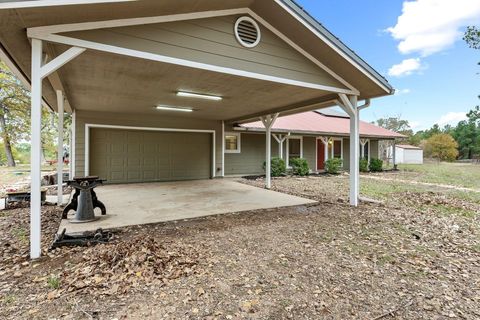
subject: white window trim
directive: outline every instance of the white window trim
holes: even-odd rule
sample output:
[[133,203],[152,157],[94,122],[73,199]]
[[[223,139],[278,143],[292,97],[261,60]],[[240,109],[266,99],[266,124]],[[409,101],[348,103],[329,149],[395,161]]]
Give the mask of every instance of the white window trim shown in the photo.
[[[224,153],[235,154],[241,153],[241,133],[239,132],[225,132],[223,140],[224,152]],[[236,136],[237,138],[237,149],[235,150],[228,150],[225,148],[226,136]]]
[[212,179],[216,177],[216,131],[214,130],[185,129],[171,128],[142,127],[131,126],[112,125],[95,124],[85,123],[85,147],[84,172],[87,177],[90,173],[90,161],[89,157],[90,153],[90,129],[93,128],[122,129],[129,130],[150,131],[171,132],[179,132],[208,133],[212,134],[212,150],[211,177]]
[[303,136],[288,136],[288,137],[286,140],[286,150],[285,159],[287,169],[292,167],[289,165],[289,141],[295,139],[300,140],[300,158],[303,158]]

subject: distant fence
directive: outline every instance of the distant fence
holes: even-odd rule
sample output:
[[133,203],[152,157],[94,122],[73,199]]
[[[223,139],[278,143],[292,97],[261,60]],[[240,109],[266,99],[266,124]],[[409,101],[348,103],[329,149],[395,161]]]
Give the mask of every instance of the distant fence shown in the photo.
[[480,165],[480,158],[476,158],[478,159],[462,159],[455,161],[458,163],[468,163]]

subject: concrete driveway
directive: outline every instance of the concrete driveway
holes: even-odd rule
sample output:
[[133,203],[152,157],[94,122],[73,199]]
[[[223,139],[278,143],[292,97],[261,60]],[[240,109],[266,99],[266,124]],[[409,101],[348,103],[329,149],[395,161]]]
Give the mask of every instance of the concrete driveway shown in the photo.
[[[62,221],[59,230],[67,229],[67,233],[72,233],[95,230],[98,228],[109,229],[128,226],[194,218],[205,216],[244,211],[309,204],[315,201],[255,187],[243,184],[230,179],[218,179],[216,180],[208,180],[173,182],[112,185],[101,186],[95,189],[99,198],[105,205],[107,209],[107,215],[94,222],[79,224],[73,224],[66,220]],[[73,219],[73,210],[68,218]]]

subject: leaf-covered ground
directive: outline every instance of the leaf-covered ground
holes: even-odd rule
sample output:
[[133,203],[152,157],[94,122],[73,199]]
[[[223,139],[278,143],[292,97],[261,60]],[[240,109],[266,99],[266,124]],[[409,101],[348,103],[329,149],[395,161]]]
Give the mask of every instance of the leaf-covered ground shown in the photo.
[[[375,185],[373,181],[363,183],[362,190],[366,196],[389,200],[383,204],[362,203],[359,208],[351,208],[347,203],[348,176],[321,176],[305,178],[280,178],[273,181],[273,189],[319,200],[317,205],[244,212],[193,220],[120,229],[112,243],[90,248],[58,249],[39,262],[29,263],[27,259],[28,247],[24,232],[14,231],[21,227],[28,230],[28,209],[18,209],[2,212],[0,217],[2,260],[0,264],[0,318],[11,319],[49,318],[68,319],[369,319],[480,319],[480,205],[475,199],[458,193],[405,186]],[[51,232],[55,225],[56,208],[50,207],[44,214],[44,227]],[[264,182],[260,179],[241,182],[261,186]]]

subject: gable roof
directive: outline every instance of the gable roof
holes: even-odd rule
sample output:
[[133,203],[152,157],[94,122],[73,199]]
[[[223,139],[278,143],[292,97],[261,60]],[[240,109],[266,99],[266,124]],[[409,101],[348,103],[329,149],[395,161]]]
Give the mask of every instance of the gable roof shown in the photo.
[[353,60],[372,75],[383,85],[389,90],[392,95],[395,91],[386,78],[379,74],[378,72],[346,45],[337,37],[326,28],[317,20],[301,6],[294,0],[280,0],[288,6],[298,14],[304,21],[308,23],[320,33],[326,37],[330,41],[340,50]]
[[[394,90],[382,76],[304,10],[295,2],[291,0],[199,0],[188,3],[176,0],[139,0],[135,1],[121,0],[9,0],[0,0],[0,58],[7,60],[26,85],[30,82],[30,43],[26,32],[32,28],[54,25],[75,24],[176,15],[188,15],[192,13],[232,10],[244,10],[244,14],[251,15],[264,25],[269,25],[276,29],[290,45],[295,45],[297,50],[313,61],[317,61],[351,86],[352,90],[359,92],[359,100],[392,94]],[[53,83],[43,80],[43,96],[54,110],[56,106],[55,90],[59,90],[59,83],[64,85],[68,102],[72,85],[61,77]],[[47,41],[43,47],[50,58],[59,54],[58,48]],[[331,104],[335,95],[325,97],[322,102]],[[309,111],[319,105],[305,108]],[[62,77],[62,69],[58,74]]]
[[[324,135],[349,136],[350,130],[350,121],[348,117],[327,116],[317,111],[312,111],[278,118],[273,126],[272,130],[278,132],[283,132],[302,133]],[[364,137],[394,139],[395,138],[403,138],[405,136],[395,132],[388,130],[367,122],[360,121],[360,136]],[[264,126],[260,121],[240,125],[243,129],[255,131],[264,131]]]

